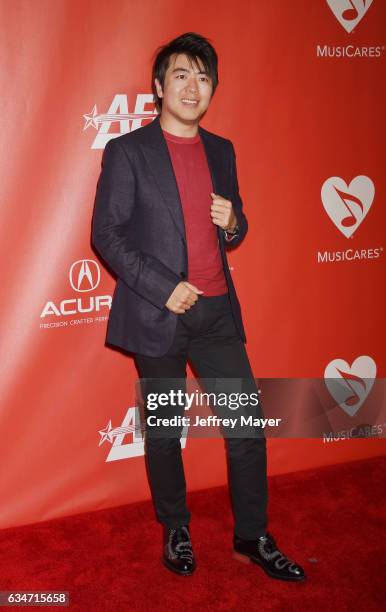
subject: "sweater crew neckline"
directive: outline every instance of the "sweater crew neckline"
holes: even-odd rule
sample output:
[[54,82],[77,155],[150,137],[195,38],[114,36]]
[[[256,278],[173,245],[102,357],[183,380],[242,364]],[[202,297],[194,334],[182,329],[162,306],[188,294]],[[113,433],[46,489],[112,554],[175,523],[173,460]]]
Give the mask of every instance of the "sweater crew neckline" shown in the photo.
[[164,135],[167,140],[180,144],[194,144],[198,142],[200,142],[200,136],[198,132],[195,136],[189,137],[184,137],[175,135],[170,133],[163,129],[162,130]]

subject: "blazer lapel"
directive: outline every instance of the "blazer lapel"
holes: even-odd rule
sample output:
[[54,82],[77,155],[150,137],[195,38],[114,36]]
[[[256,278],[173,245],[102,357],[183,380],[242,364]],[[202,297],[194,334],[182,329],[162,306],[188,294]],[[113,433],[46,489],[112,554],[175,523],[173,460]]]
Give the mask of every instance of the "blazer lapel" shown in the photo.
[[222,195],[223,192],[222,187],[223,182],[222,177],[224,174],[224,169],[218,146],[207,131],[199,127],[198,130],[205,149],[208,165],[212,179],[213,191],[217,194]]
[[[225,171],[219,149],[216,143],[209,133],[200,127],[198,129],[205,150],[209,169],[211,176],[214,193],[226,197],[226,193],[224,189],[224,183]],[[221,251],[224,247],[224,234],[220,227],[216,226],[218,239]]]
[[141,145],[143,152],[156,181],[160,192],[181,236],[186,240],[186,233],[183,212],[178,187],[169,153],[159,120],[158,115],[149,126],[150,130],[147,131],[148,137]]

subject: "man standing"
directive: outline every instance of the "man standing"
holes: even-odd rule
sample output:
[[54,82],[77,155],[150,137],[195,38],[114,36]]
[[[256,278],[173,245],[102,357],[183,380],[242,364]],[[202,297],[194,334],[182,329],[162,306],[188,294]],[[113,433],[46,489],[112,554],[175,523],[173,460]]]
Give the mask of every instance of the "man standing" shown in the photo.
[[[194,33],[185,33],[159,49],[153,65],[152,87],[159,114],[152,123],[108,142],[103,155],[101,176],[98,181],[92,229],[92,240],[96,249],[118,277],[107,329],[107,342],[132,353],[142,379],[185,380],[188,360],[201,378],[211,380],[237,378],[249,381],[249,387],[257,391],[244,343],[246,341],[239,304],[227,263],[226,250],[240,244],[249,229],[239,193],[234,149],[231,141],[208,132],[199,126],[218,84],[217,54],[208,40]],[[235,556],[259,564],[269,576],[285,580],[299,581],[305,578],[304,570],[279,551],[272,536],[267,531],[266,439],[261,436],[227,438],[226,444],[235,525],[233,539]],[[182,575],[190,575],[196,566],[189,530],[190,514],[186,505],[186,489],[179,437],[146,436],[145,448],[152,495],[158,519],[164,527],[163,563],[171,570]],[[170,407],[165,407],[159,416],[167,415]]]

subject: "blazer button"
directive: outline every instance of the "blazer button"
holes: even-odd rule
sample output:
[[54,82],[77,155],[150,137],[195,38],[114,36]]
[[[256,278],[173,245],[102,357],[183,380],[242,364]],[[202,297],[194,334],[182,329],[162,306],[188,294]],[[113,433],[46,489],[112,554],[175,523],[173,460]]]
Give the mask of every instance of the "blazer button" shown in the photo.
[[182,278],[186,278],[186,273],[182,271],[181,273],[180,271],[180,275]]

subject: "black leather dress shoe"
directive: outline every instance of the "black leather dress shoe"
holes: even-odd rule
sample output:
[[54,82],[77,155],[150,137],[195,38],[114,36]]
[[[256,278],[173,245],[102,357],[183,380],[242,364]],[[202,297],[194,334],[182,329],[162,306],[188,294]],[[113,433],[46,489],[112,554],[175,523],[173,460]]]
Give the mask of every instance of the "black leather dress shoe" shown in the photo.
[[302,567],[298,565],[288,558],[278,549],[275,540],[268,532],[264,535],[255,540],[245,540],[234,535],[234,551],[233,555],[236,559],[247,563],[252,562],[257,563],[271,577],[287,581],[302,581],[307,578]]
[[166,567],[172,571],[181,575],[191,575],[196,567],[190,536],[188,525],[172,529],[164,527],[164,537],[163,558],[163,562]]

